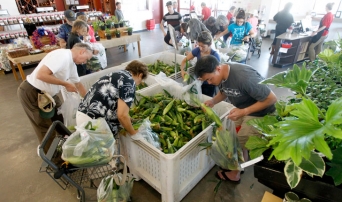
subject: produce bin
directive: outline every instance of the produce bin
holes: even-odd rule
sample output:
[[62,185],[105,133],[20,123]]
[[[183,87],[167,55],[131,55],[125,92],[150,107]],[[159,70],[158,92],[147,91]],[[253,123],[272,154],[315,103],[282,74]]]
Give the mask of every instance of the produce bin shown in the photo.
[[[110,67],[112,68],[107,68],[98,72],[97,72],[80,77],[80,81],[84,86],[86,90],[90,89],[91,86],[100,78],[110,73],[110,72],[114,72],[118,71],[123,70],[125,69],[127,65],[118,65],[120,66]],[[149,86],[145,88],[147,88],[157,84],[157,83],[153,75],[148,75],[146,79],[143,81]],[[68,93],[64,87],[63,87],[61,91],[63,99],[65,101],[66,93]]]
[[[154,54],[144,57],[137,59],[135,59],[139,61],[146,64],[146,65],[150,64],[154,64],[157,60],[161,61],[169,65],[170,65],[174,66],[175,56],[175,54],[167,51],[163,51],[165,52],[162,52]],[[176,63],[181,64],[182,60],[187,56],[176,54]],[[170,75],[169,77],[173,79],[176,79],[181,78],[181,74],[180,71],[175,74]],[[123,65],[126,65],[130,63],[131,61],[127,62],[121,64]],[[153,74],[149,73],[152,75],[155,75]]]
[[[121,146],[120,153],[125,156],[130,172],[134,174],[137,179],[141,178],[149,184],[161,194],[163,202],[177,202],[182,200],[195,186],[212,168],[215,164],[208,154],[206,150],[201,151],[202,147],[199,147],[198,144],[207,141],[207,137],[212,134],[213,128],[211,124],[210,126],[196,136],[174,154],[165,154],[150,144],[144,141],[133,141],[128,135],[124,136],[120,136]],[[221,102],[215,105],[214,109],[222,120],[234,106],[226,102]],[[146,96],[150,96],[164,91],[160,85],[156,85],[147,89],[143,89],[140,93]],[[177,98],[182,98],[181,89],[176,86],[169,92]],[[210,97],[204,95],[204,99],[206,100],[210,99]]]

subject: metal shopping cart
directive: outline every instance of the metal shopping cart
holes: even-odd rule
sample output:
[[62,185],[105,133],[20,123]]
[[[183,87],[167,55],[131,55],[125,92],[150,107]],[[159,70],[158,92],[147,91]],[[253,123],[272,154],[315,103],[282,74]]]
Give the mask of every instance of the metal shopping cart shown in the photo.
[[[64,125],[61,121],[55,121],[50,127],[44,139],[39,148],[40,157],[44,160],[38,172],[43,172],[48,174],[64,191],[71,185],[77,189],[78,194],[77,198],[82,202],[85,202],[85,193],[84,188],[97,189],[97,187],[94,182],[94,180],[103,178],[115,172],[115,167],[113,167],[109,164],[100,165],[80,168],[81,167],[66,166],[61,158],[62,150],[62,146],[66,140],[65,135],[69,136],[71,133]],[[56,129],[58,129],[59,134],[63,134],[63,136],[61,135],[54,136]],[[113,156],[113,160],[117,158],[117,156]],[[46,148],[47,152],[44,152],[44,148]],[[48,144],[52,141],[51,145]],[[86,185],[87,182],[90,185]]]
[[260,32],[261,28],[258,27],[257,29],[257,33],[256,37],[252,38],[250,44],[250,51],[252,57],[256,51],[259,59],[260,58],[261,52],[262,38]]

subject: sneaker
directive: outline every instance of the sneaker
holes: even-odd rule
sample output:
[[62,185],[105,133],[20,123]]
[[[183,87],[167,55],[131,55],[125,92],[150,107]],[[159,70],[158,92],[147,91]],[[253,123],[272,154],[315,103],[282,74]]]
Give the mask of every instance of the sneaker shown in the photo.
[[39,150],[40,145],[38,145],[37,149],[37,153],[38,157],[40,157]]

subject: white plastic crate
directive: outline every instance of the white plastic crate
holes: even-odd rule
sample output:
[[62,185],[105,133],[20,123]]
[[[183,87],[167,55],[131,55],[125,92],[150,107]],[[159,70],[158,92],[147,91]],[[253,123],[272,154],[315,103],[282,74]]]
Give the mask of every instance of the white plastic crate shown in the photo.
[[[157,60],[161,61],[169,65],[170,65],[174,66],[174,62],[181,64],[182,61],[186,56],[178,54],[176,54],[176,60],[175,58],[175,54],[167,51],[163,51],[165,52],[161,52],[144,57],[137,59],[135,59],[139,61],[146,64],[146,65],[150,64],[154,64]],[[181,78],[181,74],[179,70],[176,74],[173,74],[169,76],[170,78],[175,79]],[[121,64],[123,65],[126,65],[130,63],[131,61],[127,62]],[[153,73],[152,75],[154,75]]]
[[[198,144],[206,141],[208,135],[212,134],[213,127],[209,126],[175,153],[173,154],[166,154],[157,149],[150,144],[144,141],[134,141],[128,136],[120,136],[121,146],[120,152],[127,160],[130,171],[139,179],[141,178],[149,184],[160,193],[161,193],[163,202],[176,202],[181,201],[210,170],[215,164],[205,150],[200,151],[202,148],[198,146]],[[234,106],[225,102],[220,102],[214,106],[214,109],[222,120],[229,112]],[[147,89],[143,89],[140,93],[143,95],[150,96],[163,91],[161,85],[156,85]],[[182,98],[181,89],[177,86],[169,93],[178,98]],[[204,100],[212,99],[209,97],[204,95]]]
[[[89,90],[94,83],[100,78],[112,72],[115,72],[126,69],[126,65],[118,65],[120,66],[110,67],[112,68],[107,68],[98,72],[97,72],[80,77],[80,81],[84,86],[86,90]],[[148,88],[154,85],[157,85],[157,81],[156,81],[154,76],[152,75],[148,75],[146,79],[143,81],[149,86],[145,88]],[[66,93],[68,93],[64,87],[63,87],[61,91],[61,92],[63,99],[65,101]],[[136,91],[139,92],[141,91]]]

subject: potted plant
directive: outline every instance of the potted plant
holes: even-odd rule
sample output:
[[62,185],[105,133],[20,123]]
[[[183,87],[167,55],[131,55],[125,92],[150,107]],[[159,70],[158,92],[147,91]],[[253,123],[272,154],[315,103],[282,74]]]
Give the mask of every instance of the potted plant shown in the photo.
[[97,23],[96,21],[92,23],[92,26],[94,30],[94,34],[96,41],[100,41],[100,38],[98,34],[99,26],[98,21]]
[[107,28],[106,27],[104,23],[105,22],[100,21],[98,24],[101,30],[103,31]]
[[119,30],[116,29],[114,33],[115,33],[116,38],[120,38],[120,34],[121,35]]
[[112,23],[114,22],[110,19],[107,19],[106,22],[106,28],[110,29],[111,27],[112,29]]
[[122,27],[124,27],[124,20],[122,18],[119,22],[119,26]]
[[133,29],[132,27],[128,27],[127,29],[128,35],[132,35]]
[[109,30],[107,27],[105,31],[107,40],[110,40],[112,37],[110,28]]
[[119,28],[119,22],[117,17],[116,16],[112,16],[112,20],[114,24],[114,26],[115,28]]
[[[321,59],[307,65],[306,67],[305,63],[301,69],[296,65],[290,70],[279,73],[268,79],[262,81],[262,83],[275,85],[279,87],[289,88],[295,95],[289,99],[276,102],[276,115],[268,115],[261,119],[256,119],[249,121],[252,125],[262,132],[262,137],[251,136],[245,146],[249,149],[251,158],[256,158],[267,151],[267,158],[261,167],[255,166],[255,176],[260,175],[256,172],[265,172],[259,180],[266,181],[267,176],[271,176],[271,170],[278,170],[273,173],[281,173],[289,188],[294,190],[298,185],[300,190],[317,184],[316,188],[324,191],[329,190],[329,197],[336,196],[342,191],[342,179],[340,169],[342,166],[342,91],[342,52],[336,53],[332,50],[326,49],[317,56]],[[324,200],[332,201],[340,199],[334,198],[325,198]],[[269,168],[270,162],[277,162],[279,163],[271,165],[275,168]],[[315,191],[309,191],[309,195],[313,195]],[[262,166],[269,167],[262,171]],[[338,44],[342,45],[342,41],[340,38]],[[325,194],[320,192],[320,196]]]

